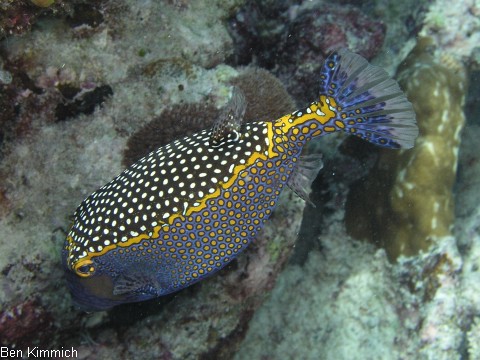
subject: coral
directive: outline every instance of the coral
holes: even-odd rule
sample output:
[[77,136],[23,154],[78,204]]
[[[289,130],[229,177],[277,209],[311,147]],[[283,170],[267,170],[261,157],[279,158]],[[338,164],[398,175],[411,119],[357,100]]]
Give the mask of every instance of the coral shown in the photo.
[[[394,1],[364,2],[347,15],[352,6],[293,0],[247,1],[258,12],[236,12],[245,0],[190,1],[186,0],[146,1],[119,0],[115,1],[57,0],[47,8],[38,7],[29,0],[0,0],[0,32],[1,44],[0,124],[3,147],[0,159],[0,339],[20,345],[76,346],[80,358],[182,359],[199,358],[230,358],[249,327],[259,330],[248,338],[266,340],[258,349],[267,356],[306,358],[311,354],[339,358],[358,353],[362,358],[381,357],[416,358],[420,346],[451,345],[450,354],[462,346],[445,335],[457,332],[455,321],[471,324],[466,317],[480,313],[478,282],[479,239],[478,235],[477,178],[476,134],[472,136],[463,164],[465,177],[458,189],[465,190],[460,200],[469,199],[468,213],[477,216],[456,229],[462,233],[461,251],[473,252],[461,273],[466,312],[452,306],[452,287],[437,290],[455,279],[443,269],[452,265],[442,253],[427,263],[432,267],[404,266],[400,282],[392,270],[384,255],[371,244],[352,241],[342,229],[342,207],[348,182],[366,170],[338,157],[338,140],[323,139],[323,149],[334,165],[322,171],[331,186],[321,186],[332,218],[324,221],[323,207],[304,219],[307,227],[315,221],[324,235],[308,234],[322,252],[314,252],[304,268],[294,267],[292,279],[280,280],[280,288],[274,293],[287,296],[283,300],[273,297],[263,323],[249,326],[251,318],[272,287],[297,240],[304,202],[287,192],[261,234],[243,255],[214,277],[170,297],[141,304],[129,304],[93,317],[73,309],[64,284],[59,252],[71,214],[82,199],[122,170],[122,156],[130,136],[155,118],[159,124],[136,137],[136,147],[145,140],[153,147],[138,150],[136,158],[174,137],[185,134],[196,120],[203,129],[222,105],[231,86],[238,71],[222,63],[260,65],[281,76],[298,101],[311,101],[319,86],[311,76],[322,58],[314,56],[325,49],[299,38],[288,41],[288,29],[298,29],[318,40],[322,38],[312,31],[326,31],[330,45],[336,36],[370,57],[381,51],[387,58],[404,46],[407,12],[398,15],[391,12]],[[80,113],[66,121],[56,121],[55,113],[58,103],[71,103],[106,83],[115,91],[101,109],[90,114]],[[261,102],[249,102],[253,119],[274,117],[290,110],[290,100],[270,88]],[[478,33],[463,34],[460,26],[457,36],[445,28],[437,35],[448,34],[449,46],[475,43]],[[330,20],[333,25],[327,29],[310,17],[311,29],[301,27],[301,16],[307,16],[309,5],[313,13]],[[243,31],[234,56],[233,41],[226,29],[226,19]],[[245,85],[266,81],[261,70],[240,69],[255,75],[244,80]],[[465,336],[465,345],[473,349],[478,319]],[[383,32],[380,17],[387,26],[390,45],[381,50]],[[200,112],[185,123],[182,109],[195,109]],[[426,1],[411,1],[395,5],[403,11]],[[409,298],[410,288],[421,288],[418,302]],[[303,58],[288,59],[286,44],[289,51],[305,54]],[[473,8],[467,30],[475,29]],[[422,313],[430,313],[422,328]],[[244,346],[238,356],[249,357]],[[445,10],[456,10],[451,4]],[[377,11],[381,5],[386,14]]]
[[294,102],[280,81],[268,71],[258,68],[246,68],[235,78],[229,81],[234,85],[239,87],[244,94],[247,102],[247,107],[245,117],[245,121],[271,121],[291,112],[295,107]]
[[104,6],[107,0],[85,2],[82,0],[73,0],[69,1],[57,0],[0,0],[0,39],[11,35],[28,33],[32,26],[43,17],[47,16],[54,16],[60,18],[66,16],[69,24],[73,27],[85,24],[94,27],[103,21],[102,13],[97,9]]
[[455,6],[451,6],[451,2],[447,0],[437,0],[431,3],[426,14],[423,27],[420,32],[420,36],[427,37],[431,37],[435,44],[443,53],[447,53],[459,60],[465,60],[470,57],[473,50],[478,47],[480,40],[480,5],[474,1],[461,1]]
[[474,322],[471,329],[470,330],[467,334],[468,338],[468,347],[469,345],[468,351],[469,359],[480,359],[480,345],[478,341],[479,338],[480,340],[480,318],[477,317]]
[[14,139],[25,134],[29,130],[31,123],[30,118],[32,113],[38,112],[38,107],[37,96],[41,96],[41,89],[35,86],[34,82],[22,71],[18,69],[18,65],[8,61],[3,64],[4,70],[3,86],[1,86],[0,91],[0,151],[4,153],[8,143]]
[[295,6],[296,1],[292,0],[274,1],[247,1],[245,5],[229,20],[229,30],[234,42],[234,52],[232,56],[229,60],[237,65],[245,65],[256,62],[261,66],[269,69],[274,67],[276,60],[278,54],[276,50],[283,33],[289,21],[289,8]]
[[37,6],[42,7],[48,7],[54,4],[55,0],[30,0],[31,2]]
[[14,307],[0,312],[0,344],[12,347],[25,347],[33,344],[32,340],[41,340],[45,341],[52,329],[52,323],[53,319],[46,309],[41,306],[38,300],[26,300],[25,302]]
[[311,251],[308,260],[303,267],[297,266],[288,266],[280,276],[270,297],[256,313],[251,322],[244,341],[233,359],[378,359],[390,359],[413,358],[416,340],[409,338],[409,331],[417,326],[419,318],[411,298],[398,284],[383,250],[376,252],[372,244],[350,242],[339,222],[335,225],[329,226],[321,237],[322,252]]
[[[113,11],[111,3],[102,10],[103,22],[93,31],[78,37],[78,27],[72,28],[66,19],[44,19],[30,32],[21,37],[12,37],[2,44],[5,69],[12,75],[12,82],[4,86],[1,101],[10,107],[9,132],[21,132],[22,136],[9,136],[9,151],[1,158],[0,221],[0,308],[10,309],[37,295],[40,301],[31,305],[51,315],[52,326],[45,322],[46,333],[53,336],[50,347],[73,345],[79,349],[79,357],[98,358],[201,358],[214,358],[231,351],[242,337],[249,320],[273,284],[292,249],[301,219],[304,202],[287,191],[262,233],[242,256],[217,275],[169,298],[146,303],[124,305],[92,320],[89,316],[73,308],[64,283],[59,254],[64,238],[62,231],[69,226],[69,217],[84,197],[116,175],[122,168],[122,155],[130,135],[153,119],[158,119],[158,126],[150,130],[150,139],[165,142],[190,130],[191,123],[182,121],[194,103],[198,112],[189,118],[203,128],[212,121],[213,111],[222,106],[231,87],[229,80],[243,82],[231,78],[239,73],[228,66],[220,65],[233,49],[223,22],[241,1],[218,1],[203,2],[145,2],[119,1]],[[256,101],[264,105],[262,116],[276,117],[294,109],[286,107],[293,102],[272,76],[260,70],[245,69],[244,85],[257,84],[262,94],[252,92],[251,109]],[[106,83],[114,92],[100,111],[71,117],[68,121],[56,121],[55,110],[59,103],[71,103]],[[17,343],[35,344],[43,335],[39,331],[32,336],[18,337]],[[167,137],[151,133],[167,129]],[[137,156],[147,152],[149,148],[137,151]],[[137,145],[147,137],[137,136]],[[253,121],[261,116],[252,112]]]
[[[126,80],[128,71],[122,71],[128,66],[134,68],[136,58],[125,56],[125,51],[119,49],[124,40],[129,49],[136,35],[111,42],[106,50],[103,34],[96,33],[90,38],[72,36],[73,31],[63,20],[45,19],[41,21],[42,31],[37,28],[21,37],[12,37],[2,43],[3,69],[12,75],[12,82],[0,85],[0,119],[4,140],[9,142],[9,149],[1,156],[0,171],[2,179],[0,189],[0,268],[2,272],[0,279],[0,308],[4,311],[22,309],[24,314],[49,313],[53,319],[53,327],[37,318],[36,323],[42,326],[32,333],[29,329],[35,325],[35,317],[22,328],[22,319],[18,316],[9,322],[9,330],[17,332],[5,339],[12,343],[32,345],[47,332],[68,334],[70,326],[76,327],[68,336],[75,338],[72,342],[78,344],[82,341],[81,325],[79,313],[72,308],[64,284],[59,251],[64,238],[61,229],[68,226],[70,215],[86,193],[92,190],[91,184],[100,185],[121,169],[121,151],[125,145],[125,136],[118,136],[111,118],[119,118],[112,108],[105,106],[103,110],[108,110],[108,116],[102,116],[99,111],[89,115],[81,115],[64,122],[55,122],[55,108],[60,101],[71,100],[102,84],[110,84],[120,92],[119,100],[129,111],[122,114],[127,117],[133,113],[142,115],[143,105],[133,102],[132,82],[145,89],[144,79]],[[145,23],[130,20],[128,11],[124,16],[117,16],[116,21],[143,29]],[[109,67],[119,70],[119,75],[111,82],[105,80],[105,74],[109,74]],[[161,108],[157,93],[151,92],[147,99]],[[31,303],[28,307],[17,307],[37,295],[40,301]],[[196,80],[203,89],[213,84],[204,78]],[[122,54],[123,61],[114,60],[114,53]],[[36,268],[30,267],[32,256],[36,259]],[[158,22],[152,19],[147,26],[152,28]],[[182,50],[180,46],[171,50],[178,55]],[[160,12],[161,5],[153,4],[154,10]],[[162,83],[174,82],[171,77]],[[5,14],[0,10],[0,19]],[[2,332],[1,339],[8,335]],[[166,45],[160,41],[159,47]],[[127,64],[123,69],[119,64]],[[56,346],[53,341],[48,346]],[[218,30],[222,26],[213,26]]]
[[[458,177],[456,187],[456,202],[462,206],[456,206],[456,215],[462,217],[469,216],[475,214],[477,210],[479,201],[478,194],[478,190],[480,187],[480,155],[478,149],[478,140],[480,136],[480,125],[474,124],[467,124],[466,130],[462,136],[462,147],[459,154],[460,158],[459,163]],[[475,120],[479,118],[472,117],[471,119]]]
[[66,98],[73,95],[76,98],[72,101],[59,102],[55,110],[55,116],[58,121],[62,121],[68,118],[74,117],[80,114],[92,114],[97,106],[101,107],[104,101],[109,97],[113,95],[113,89],[108,85],[101,85],[90,91],[81,94],[81,96],[76,96],[77,89],[70,87],[60,87],[59,89]]
[[175,105],[163,111],[159,117],[153,119],[138,130],[129,137],[126,148],[123,155],[123,164],[126,168],[147,154],[161,146],[165,145],[178,138],[189,135],[204,129],[212,124],[219,112],[213,105],[206,103],[196,104]]
[[376,55],[383,42],[386,31],[385,24],[368,16],[355,7],[346,5],[337,6],[322,4],[322,8],[306,8],[298,12],[286,31],[284,38],[284,43],[280,45],[284,57],[283,61],[298,63],[302,61],[311,62],[317,60],[319,55],[325,57],[332,51],[341,47],[345,47],[369,59]]
[[473,257],[465,264],[457,249],[456,239],[451,236],[445,237],[429,251],[413,257],[401,257],[397,263],[389,263],[384,249],[377,249],[370,243],[354,241],[345,232],[340,211],[327,217],[323,231],[317,240],[320,244],[321,251],[311,251],[308,260],[303,267],[289,265],[279,277],[270,297],[256,313],[249,325],[245,339],[234,359],[271,358],[342,359],[346,358],[361,359],[369,358],[396,359],[458,359],[466,356],[468,346],[471,353],[477,350],[478,324],[473,325],[471,331],[466,331],[473,322],[472,316],[480,310],[478,261],[480,253],[480,235],[473,232],[478,231],[479,215],[468,224],[461,224],[462,236],[476,244],[472,244]]
[[430,42],[426,39],[421,39],[398,71],[398,78],[414,107],[420,131],[420,135],[413,149],[400,152],[382,151],[375,167],[366,179],[362,179],[353,185],[347,201],[346,222],[348,231],[354,238],[367,239],[385,248],[390,259],[395,259],[400,255],[414,255],[420,250],[426,250],[436,237],[452,235],[454,203],[452,189],[456,174],[458,150],[460,142],[460,135],[464,122],[463,106],[466,88],[463,77],[448,68],[436,62],[430,54]]
[[294,19],[286,29],[279,47],[280,57],[279,61],[280,65],[277,75],[281,80],[294,79],[288,82],[287,89],[297,101],[304,102],[313,98],[317,93],[317,79],[310,74],[316,74],[325,57],[333,50],[341,47],[345,47],[369,59],[377,54],[383,43],[387,27],[380,21],[373,19],[361,12],[358,8],[346,5],[330,5],[322,4],[319,8],[299,9]]
[[[85,81],[80,81],[76,73],[67,69],[58,69],[54,67],[49,67],[35,80],[29,77],[25,68],[29,63],[23,59],[9,59],[4,63],[5,73],[9,74],[8,80],[0,91],[0,105],[3,111],[0,115],[0,122],[1,126],[0,137],[3,141],[0,146],[4,152],[8,148],[8,144],[17,139],[24,139],[26,135],[34,133],[42,123],[62,120],[82,114],[92,113],[97,105],[101,105],[107,96],[111,95],[112,91],[108,85],[98,86],[93,82]],[[47,116],[38,116],[40,113]]]
[[11,74],[7,71],[1,70],[0,68],[0,83],[7,85],[11,83],[12,79],[12,78]]
[[73,7],[73,13],[67,17],[67,23],[73,28],[82,26],[86,26],[94,28],[100,25],[104,20],[103,16],[99,8],[102,2],[101,1],[93,4],[85,4],[81,3],[77,4]]
[[453,236],[446,236],[436,240],[436,244],[427,251],[415,257],[407,258],[403,257],[400,263],[401,269],[408,273],[408,277],[413,286],[411,291],[419,297],[422,312],[417,335],[421,343],[419,351],[419,358],[432,359],[446,359],[461,358],[459,354],[463,351],[462,346],[465,339],[464,330],[461,325],[468,321],[468,314],[463,306],[459,291],[461,278],[459,274],[462,270],[462,260],[458,251],[456,242]]
[[0,39],[8,35],[15,34],[20,34],[26,31],[30,30],[31,26],[37,18],[38,11],[34,7],[20,1],[4,6],[6,9],[1,11],[0,16]]
[[231,20],[231,31],[236,42],[236,62],[242,64],[247,63],[253,57],[260,66],[273,69],[275,75],[286,84],[288,91],[299,104],[311,101],[317,94],[318,89],[317,78],[310,75],[317,73],[325,57],[334,49],[341,47],[348,47],[353,51],[361,54],[369,59],[377,54],[382,45],[387,27],[380,21],[371,18],[363,13],[357,8],[349,5],[345,5],[305,2],[301,5],[280,3],[271,8],[265,5],[250,4]]
[[[161,115],[153,119],[131,135],[127,143],[127,147],[124,152],[123,165],[128,166],[155,149],[176,139],[210,127],[220,113],[213,104],[213,99],[207,99],[201,103],[183,104],[177,104],[163,111]],[[240,88],[244,95],[247,105],[244,122],[274,120],[289,112],[295,107],[293,101],[279,80],[266,70],[255,68],[245,68],[235,77],[229,80],[231,84]]]
[[5,37],[14,35],[27,33],[36,22],[43,16],[47,14],[51,15],[62,16],[66,14],[70,11],[70,4],[80,0],[75,0],[67,2],[60,0],[0,0],[0,40]]

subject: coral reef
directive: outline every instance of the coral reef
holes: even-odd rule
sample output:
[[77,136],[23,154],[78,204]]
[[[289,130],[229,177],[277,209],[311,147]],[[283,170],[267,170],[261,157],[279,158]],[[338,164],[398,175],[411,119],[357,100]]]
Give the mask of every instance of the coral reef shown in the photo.
[[247,107],[245,115],[245,121],[270,121],[278,118],[290,112],[295,106],[294,101],[286,90],[282,83],[274,76],[269,72],[263,69],[251,67],[242,70],[238,76],[229,81],[230,83],[240,88],[244,94],[246,99]]
[[[130,11],[137,3],[125,1],[113,8],[106,6],[101,24],[86,32],[72,19],[41,19],[38,25],[46,31],[33,31],[2,44],[3,67],[13,78],[4,85],[0,100],[8,107],[15,104],[2,119],[8,128],[0,171],[3,180],[0,189],[0,255],[1,285],[0,306],[4,327],[0,327],[7,346],[21,347],[40,343],[52,348],[69,345],[78,347],[81,356],[92,358],[110,357],[151,358],[162,356],[173,358],[218,357],[232,349],[242,337],[248,321],[270,288],[292,249],[302,216],[303,201],[287,192],[263,232],[244,255],[216,276],[169,298],[146,303],[126,305],[91,317],[73,308],[63,280],[59,253],[69,218],[83,197],[103,184],[122,169],[122,160],[127,163],[151,148],[138,148],[149,132],[152,147],[188,132],[193,122],[203,129],[225,101],[233,83],[243,89],[251,104],[248,115],[253,119],[279,116],[292,110],[292,101],[278,80],[266,71],[247,68],[237,71],[221,63],[231,50],[232,43],[222,22],[237,7],[238,1],[210,3],[150,3],[141,8],[141,15]],[[32,315],[24,319],[17,315],[14,309],[31,309]],[[129,148],[137,148],[133,155],[121,159],[127,143]],[[196,110],[188,123],[185,111]],[[144,27],[150,27],[151,32],[145,34]],[[11,333],[3,332],[8,324]],[[160,132],[167,127],[164,135],[151,132]],[[125,62],[125,53],[131,54]]]
[[348,232],[355,238],[367,239],[385,248],[390,259],[395,259],[401,255],[412,255],[429,247],[436,237],[451,235],[454,216],[453,184],[456,176],[460,135],[465,120],[463,110],[466,87],[464,78],[448,68],[436,62],[429,52],[430,42],[426,39],[422,39],[399,69],[398,76],[400,82],[414,106],[420,130],[420,135],[416,142],[414,149],[398,153],[382,151],[375,167],[366,179],[362,179],[353,185],[346,206],[346,223]]
[[182,104],[175,105],[164,110],[160,116],[153,119],[135,132],[129,138],[123,156],[123,165],[126,167],[131,165],[135,162],[155,149],[183,136],[190,135],[205,128],[213,123],[219,112],[214,105],[206,101],[202,103]]
[[480,348],[478,340],[480,337],[480,319],[477,317],[472,326],[472,327],[468,333],[468,344],[469,346],[468,351],[469,359],[476,359],[480,358]]
[[[247,120],[275,118],[295,108],[276,78],[257,66],[267,68],[283,82],[298,103],[312,100],[318,92],[315,72],[329,48],[345,45],[392,70],[411,49],[418,33],[432,36],[437,47],[433,56],[450,66],[460,59],[478,71],[478,8],[470,1],[461,1],[453,5],[445,0],[425,1],[342,1],[330,4],[325,1],[271,0],[255,1],[233,0],[192,1],[182,0],[139,1],[37,0],[0,0],[0,235],[0,344],[9,347],[41,346],[51,348],[74,346],[80,358],[179,359],[231,358],[246,335],[236,358],[427,358],[431,359],[480,358],[478,346],[480,303],[480,238],[478,125],[467,127],[460,147],[459,177],[455,186],[457,207],[453,234],[448,224],[430,248],[420,255],[390,263],[384,249],[351,239],[343,228],[344,204],[350,185],[373,166],[376,153],[351,141],[339,147],[342,137],[330,137],[313,146],[323,152],[325,166],[312,194],[318,204],[303,217],[301,239],[297,239],[304,203],[288,191],[261,234],[243,255],[214,277],[171,296],[139,304],[127,304],[106,312],[88,315],[73,309],[64,282],[59,255],[70,216],[83,198],[120,172],[122,168],[153,148],[183,134],[207,126],[226,99],[233,83],[244,90],[248,99]],[[417,90],[427,88],[447,71],[440,65],[429,62],[428,52],[420,57],[427,65],[412,70],[441,69],[418,85]],[[294,248],[301,249],[298,262],[306,265],[286,267],[270,300],[258,311]],[[430,177],[431,184],[419,197],[448,181]],[[432,92],[425,90],[418,98],[431,107]],[[451,177],[454,162],[445,171]],[[461,100],[451,97],[450,106]],[[232,65],[250,65],[236,70]]]
[[[288,267],[279,278],[269,300],[259,309],[252,320],[246,338],[234,359],[292,359],[300,357],[304,359],[354,359],[379,358],[386,359],[415,358],[416,339],[410,337],[410,332],[418,326],[419,314],[414,298],[402,287],[395,284],[398,280],[383,251],[376,252],[371,244],[350,242],[340,222],[336,222],[320,237],[322,252],[312,251],[303,268],[297,265]],[[344,261],[348,258],[348,266]]]
[[2,1],[0,4],[1,13],[0,14],[0,39],[13,34],[20,34],[29,30],[30,30],[31,26],[35,21],[38,15],[41,10],[33,5],[28,3],[27,1],[15,1],[9,2]]
[[[124,154],[123,165],[128,166],[155,149],[183,136],[190,135],[211,126],[220,113],[214,104],[214,99],[206,99],[200,103],[177,104],[163,111],[161,115],[150,121],[130,136]],[[295,106],[293,101],[279,80],[266,70],[255,68],[244,68],[235,76],[229,80],[231,84],[239,88],[245,96],[247,107],[243,122],[266,121],[277,119],[292,110]]]
[[[288,266],[279,278],[271,296],[257,312],[251,321],[245,338],[235,359],[266,358],[296,358],[301,354],[305,359],[332,358],[364,359],[369,358],[396,359],[402,358],[429,359],[477,359],[480,355],[478,347],[480,300],[480,231],[480,193],[477,175],[480,171],[480,154],[477,146],[480,127],[471,125],[464,133],[459,154],[460,177],[456,186],[457,204],[454,236],[440,237],[426,252],[410,257],[401,257],[394,263],[389,262],[384,249],[376,249],[372,243],[354,241],[345,233],[342,210],[338,209],[325,218],[322,234],[316,239],[318,251],[311,251],[304,266]],[[304,226],[312,226],[312,220]]]
[[375,56],[382,45],[385,37],[386,27],[382,22],[371,18],[363,13],[357,8],[346,5],[323,4],[317,8],[307,7],[300,8],[283,35],[279,47],[280,56],[279,63],[279,68],[276,74],[282,81],[289,79],[287,89],[297,101],[304,102],[316,95],[317,89],[317,79],[311,75],[319,72],[319,67],[325,57],[332,51],[341,47],[345,47],[369,59]]
[[477,66],[479,65],[478,60],[471,56],[473,48],[477,48],[480,41],[480,7],[477,1],[460,1],[457,6],[451,6],[451,2],[447,0],[436,0],[429,5],[424,20],[420,36],[432,38],[440,53],[447,54],[459,60],[465,60],[469,59],[475,61]]
[[31,299],[12,308],[3,310],[0,314],[0,344],[4,346],[15,344],[19,347],[27,347],[35,343],[40,343],[44,347],[49,341],[48,337],[53,324],[52,325],[53,317],[39,303],[36,299]]
[[255,62],[262,67],[272,68],[275,75],[286,84],[288,91],[299,105],[309,101],[317,95],[317,79],[311,75],[317,73],[324,59],[334,48],[347,47],[353,51],[361,54],[369,59],[376,55],[381,47],[385,36],[386,28],[382,22],[374,19],[365,14],[357,8],[349,5],[329,4],[322,2],[304,2],[300,5],[286,2],[279,2],[271,6],[267,3],[262,5],[249,3],[231,22],[231,31],[236,42],[236,63],[242,64],[249,60],[248,56],[252,54],[252,48],[256,55]]
[[72,117],[78,116],[80,114],[92,114],[95,110],[97,106],[101,106],[107,98],[113,95],[113,89],[108,85],[101,85],[88,92],[84,93],[80,96],[76,96],[79,90],[72,87],[60,87],[59,90],[66,99],[65,101],[58,104],[55,110],[55,116],[58,121],[62,121]]
[[36,23],[38,19],[44,16],[55,14],[58,16],[63,16],[71,11],[71,5],[78,1],[73,1],[65,2],[61,0],[18,0],[14,1],[10,0],[0,0],[0,40],[7,36],[23,34],[30,31],[31,27]]
[[[480,309],[479,269],[480,243],[479,177],[480,163],[477,143],[480,132],[478,126],[467,125],[462,134],[453,132],[462,120],[462,102],[467,88],[459,89],[464,80],[455,72],[463,67],[457,62],[462,57],[472,70],[478,69],[475,58],[475,34],[468,31],[478,25],[478,14],[473,2],[462,1],[455,7],[442,0],[430,2],[418,2],[405,11],[406,5],[402,3],[401,17],[397,16],[398,5],[391,2],[376,2],[370,14],[385,12],[388,26],[386,51],[374,62],[385,64],[391,50],[398,54],[407,54],[412,48],[413,39],[404,38],[406,32],[390,31],[406,25],[413,35],[427,32],[429,19],[424,30],[422,13],[437,9],[451,15],[439,33],[433,33],[434,47],[426,46],[426,52],[418,52],[422,47],[416,48],[417,66],[411,68],[413,56],[402,66],[406,79],[408,71],[427,72],[433,66],[437,71],[411,85],[416,91],[421,116],[426,118],[425,107],[431,116],[448,106],[457,106],[457,111],[448,123],[449,129],[440,129],[451,136],[445,139],[460,148],[458,155],[446,148],[443,152],[449,162],[444,172],[433,177],[425,172],[434,166],[442,167],[443,158],[417,172],[418,180],[430,180],[423,184],[426,197],[449,184],[444,201],[452,196],[452,185],[455,180],[456,159],[459,155],[459,175],[454,186],[456,198],[455,213],[452,202],[443,214],[446,222],[441,236],[436,236],[431,245],[419,254],[415,251],[411,257],[400,256],[397,262],[387,262],[399,254],[396,250],[386,258],[384,248],[375,250],[372,244],[353,240],[344,233],[342,195],[338,194],[337,207],[323,213],[322,225],[313,241],[316,251],[311,251],[303,267],[289,265],[279,278],[269,300],[256,313],[236,358],[339,358],[360,359],[369,358],[478,359],[478,316]],[[393,224],[377,222],[375,229],[369,222],[367,231],[361,226],[376,213],[377,202],[368,198],[382,199],[381,192],[391,189],[395,179],[386,175],[389,168],[396,175],[396,166],[405,167],[398,158],[409,157],[408,152],[388,158],[381,153],[383,168],[376,167],[376,176],[381,176],[383,181],[375,182],[369,173],[370,190],[361,181],[350,187],[362,204],[348,204],[355,208],[357,217],[348,215],[362,232],[375,233]],[[343,146],[342,154],[352,157],[350,162],[343,156],[335,156],[336,167],[323,168],[322,175],[335,175],[337,185],[327,188],[340,190],[352,181],[351,172],[358,174],[369,169],[373,149],[351,142]],[[451,90],[451,96],[432,109],[432,98],[446,90]],[[319,222],[317,217],[304,216],[301,234]],[[474,71],[469,74],[473,87],[472,97],[479,90]],[[430,89],[433,82],[445,80],[446,75],[452,82],[442,82],[437,92]],[[389,208],[389,196],[384,196],[378,212]],[[424,228],[431,226],[432,209],[428,208],[429,217]],[[370,313],[366,322],[362,315],[379,306],[379,310]],[[417,176],[410,175],[406,182],[417,181]],[[412,231],[408,222],[400,231]],[[364,171],[355,164],[360,158]],[[406,208],[407,215],[418,210]],[[437,143],[442,144],[442,140],[435,132]],[[328,182],[322,181],[319,185],[324,189]],[[362,196],[359,189],[370,191]],[[423,225],[412,219],[413,226]],[[477,123],[473,115],[469,124]],[[433,125],[427,120],[422,127]],[[373,6],[370,1],[362,6]],[[438,124],[429,133],[438,130]],[[342,178],[337,174],[346,171]],[[424,198],[421,192],[417,199]]]
[[32,3],[40,7],[48,7],[54,4],[55,0],[30,0]]
[[[466,339],[470,359],[480,359],[480,350],[478,346],[480,302],[480,209],[480,154],[478,150],[478,141],[480,134],[480,126],[468,122],[462,137],[462,144],[459,156],[459,173],[456,188],[456,216],[455,233],[459,251],[462,256],[463,265],[460,280],[458,301],[465,318],[461,322],[463,328],[467,330]],[[477,83],[470,85],[478,87]]]
[[355,242],[349,239],[341,222],[333,215],[328,228],[318,239],[321,244],[321,252],[313,250],[303,268],[297,265],[289,266],[280,276],[271,296],[257,312],[251,322],[245,339],[234,359],[269,358],[295,358],[301,354],[304,359],[361,359],[370,358],[395,359],[447,359],[460,358],[462,351],[463,325],[475,310],[465,306],[461,298],[461,280],[462,262],[452,237],[445,238],[441,246],[436,247],[430,253],[391,264],[382,248],[378,250],[371,244]]

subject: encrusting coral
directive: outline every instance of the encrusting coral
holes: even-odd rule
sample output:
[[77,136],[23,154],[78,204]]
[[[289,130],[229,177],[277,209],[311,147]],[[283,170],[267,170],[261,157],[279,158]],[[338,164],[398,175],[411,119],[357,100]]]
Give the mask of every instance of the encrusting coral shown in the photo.
[[451,235],[454,217],[454,203],[452,188],[456,174],[460,136],[465,120],[463,110],[466,84],[462,75],[434,60],[429,38],[422,38],[399,69],[397,76],[409,99],[413,104],[417,118],[420,134],[413,149],[399,152],[382,151],[374,168],[367,177],[354,184],[347,200],[346,217],[347,230],[351,236],[361,239],[367,239],[385,248],[391,261],[402,255],[413,255],[428,248],[434,241],[435,237]]

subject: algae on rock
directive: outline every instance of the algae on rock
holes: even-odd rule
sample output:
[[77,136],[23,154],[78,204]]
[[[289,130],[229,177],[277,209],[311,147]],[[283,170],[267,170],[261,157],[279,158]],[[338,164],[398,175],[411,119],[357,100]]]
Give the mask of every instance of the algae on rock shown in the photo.
[[436,237],[451,235],[454,217],[454,203],[452,188],[456,174],[460,133],[465,122],[463,110],[465,90],[465,80],[460,74],[436,61],[431,54],[431,48],[429,39],[421,39],[398,70],[397,76],[401,85],[414,107],[420,132],[413,149],[401,151],[382,150],[376,165],[367,177],[354,184],[347,200],[346,217],[347,230],[352,237],[371,241],[385,248],[390,259],[394,260],[401,255],[413,255],[428,248]]

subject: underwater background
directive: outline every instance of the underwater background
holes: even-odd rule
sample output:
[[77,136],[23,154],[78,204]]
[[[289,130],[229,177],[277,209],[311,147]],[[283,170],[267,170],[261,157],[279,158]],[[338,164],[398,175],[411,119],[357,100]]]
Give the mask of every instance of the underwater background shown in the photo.
[[[0,350],[49,349],[75,349],[81,359],[480,359],[480,154],[477,137],[480,133],[480,2],[434,0],[404,1],[196,0],[118,1],[0,0]],[[234,85],[243,91],[247,100],[246,120],[272,120],[314,101],[318,92],[318,71],[327,54],[340,47],[346,47],[385,69],[397,79],[415,108],[420,134],[413,149],[400,151],[378,148],[338,133],[321,139],[306,149],[310,153],[322,152],[324,166],[312,186],[311,205],[286,189],[273,215],[251,246],[221,272],[176,294],[145,302],[121,305],[109,311],[88,314],[73,307],[59,256],[75,209],[84,198],[145,154],[182,136],[210,127]]]

